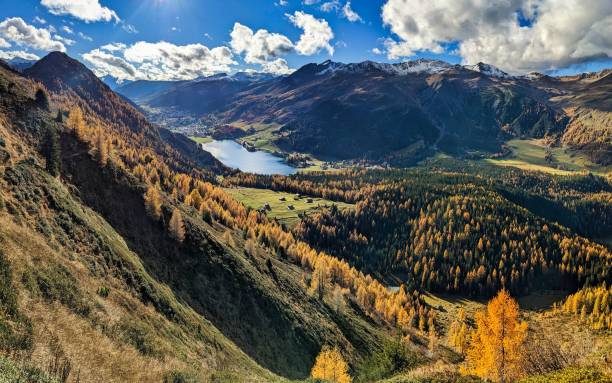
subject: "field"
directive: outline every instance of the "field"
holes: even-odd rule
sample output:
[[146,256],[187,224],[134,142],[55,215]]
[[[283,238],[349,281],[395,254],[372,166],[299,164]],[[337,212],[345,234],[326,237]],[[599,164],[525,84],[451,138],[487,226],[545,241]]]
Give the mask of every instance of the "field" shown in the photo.
[[213,141],[213,139],[212,138],[207,136],[208,137],[188,137],[192,140],[199,144],[204,144]]
[[[601,174],[606,174],[612,172],[612,166],[603,167],[592,163],[582,155],[578,153],[574,153],[563,147],[549,148],[540,140],[531,139],[529,140],[522,140],[516,139],[508,142],[508,146],[512,149],[512,153],[509,157],[501,159],[485,159],[486,162],[501,166],[511,166],[526,170],[540,171],[560,175],[568,175],[578,171],[586,171]],[[552,155],[552,161],[547,161],[545,158],[548,148]]]
[[[302,213],[309,214],[334,204],[341,208],[352,208],[353,205],[345,203],[332,201],[318,198],[303,196],[299,199],[295,201],[295,195],[290,193],[278,192],[266,189],[258,189],[252,188],[239,187],[224,189],[235,198],[247,206],[257,209],[262,208],[267,202],[270,206],[271,210],[267,212],[268,217],[275,218],[288,226],[292,226],[298,223],[299,219],[298,215]],[[292,210],[288,209],[291,204],[295,208]],[[308,202],[309,197],[313,202]],[[280,201],[283,197],[286,201]]]

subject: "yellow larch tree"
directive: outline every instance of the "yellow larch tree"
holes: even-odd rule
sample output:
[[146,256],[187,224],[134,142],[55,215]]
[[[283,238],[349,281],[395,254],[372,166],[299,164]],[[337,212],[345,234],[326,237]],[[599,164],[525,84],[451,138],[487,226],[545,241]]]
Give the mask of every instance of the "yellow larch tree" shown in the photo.
[[68,129],[72,131],[80,140],[84,140],[85,130],[85,124],[83,115],[82,111],[79,107],[75,107],[69,111],[69,115],[66,122]]
[[109,158],[109,150],[108,143],[103,134],[101,130],[98,131],[96,146],[96,151],[98,163],[103,167],[107,165]]
[[177,207],[173,211],[169,224],[168,229],[171,237],[176,240],[180,242],[184,241],[185,235],[185,230],[184,223],[181,212]]
[[467,351],[467,366],[463,369],[463,373],[472,374],[497,382],[505,383],[512,381],[521,375],[523,362],[523,347],[526,339],[527,323],[519,321],[519,306],[515,301],[504,288],[487,305],[486,310],[475,314],[476,328],[472,333],[471,343]]
[[157,220],[159,220],[161,216],[161,201],[159,191],[156,186],[150,186],[144,196],[145,205],[146,211],[147,209],[148,214]]
[[311,377],[314,379],[320,379],[332,383],[350,383],[352,379],[348,372],[348,365],[337,348],[324,347],[316,359],[311,372]]

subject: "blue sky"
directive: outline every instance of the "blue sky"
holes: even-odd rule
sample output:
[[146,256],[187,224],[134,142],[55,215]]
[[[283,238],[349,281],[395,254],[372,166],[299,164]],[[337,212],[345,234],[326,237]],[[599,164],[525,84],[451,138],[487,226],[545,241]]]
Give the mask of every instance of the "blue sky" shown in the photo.
[[[251,70],[288,71],[310,62],[319,62],[329,59],[344,62],[356,62],[366,60],[393,62],[420,57],[435,58],[454,63],[478,61],[490,62],[509,72],[543,71],[556,74],[568,74],[612,67],[610,42],[591,38],[599,44],[585,53],[581,47],[593,33],[604,35],[610,32],[606,24],[583,31],[573,31],[581,26],[565,25],[573,38],[567,41],[550,41],[568,47],[568,53],[546,53],[516,56],[516,49],[531,52],[530,42],[546,34],[547,23],[554,21],[560,11],[552,7],[544,15],[545,5],[540,8],[540,14],[530,16],[530,10],[494,8],[501,18],[489,20],[490,9],[479,8],[475,3],[471,8],[459,9],[452,2],[446,4],[426,5],[416,0],[353,0],[349,2],[345,0],[146,0],[0,0],[0,30],[0,57],[9,58],[13,55],[28,53],[39,57],[60,46],[70,55],[84,62],[98,73],[128,78],[135,77],[161,78],[160,72],[173,70],[171,78],[194,77],[222,71]],[[609,17],[612,12],[605,1],[594,0],[594,5],[603,7],[590,18]],[[509,40],[502,28],[514,31],[520,38]],[[232,37],[237,22],[243,27],[241,37]],[[16,31],[10,32],[11,24],[23,33],[36,36],[15,36]],[[491,42],[486,38],[500,29],[498,40]],[[439,11],[449,14],[448,20],[439,20]],[[598,20],[586,20],[597,25]],[[154,45],[164,41],[169,45]],[[576,51],[583,55],[576,59]],[[204,60],[198,56],[212,56]]]

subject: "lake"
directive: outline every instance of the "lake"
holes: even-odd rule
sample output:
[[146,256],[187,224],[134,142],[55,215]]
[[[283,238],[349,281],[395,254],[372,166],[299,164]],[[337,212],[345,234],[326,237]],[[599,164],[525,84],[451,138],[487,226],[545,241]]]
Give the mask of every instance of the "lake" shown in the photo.
[[239,169],[244,172],[268,175],[273,174],[288,175],[296,173],[297,169],[286,164],[282,158],[273,155],[267,152],[261,151],[250,152],[241,145],[234,141],[230,140],[219,140],[202,144],[203,149],[209,152],[216,158],[226,166]]

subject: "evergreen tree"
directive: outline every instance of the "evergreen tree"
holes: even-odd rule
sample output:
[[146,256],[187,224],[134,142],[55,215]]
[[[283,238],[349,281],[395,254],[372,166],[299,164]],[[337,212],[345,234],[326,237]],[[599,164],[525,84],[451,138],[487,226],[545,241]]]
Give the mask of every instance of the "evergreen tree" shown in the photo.
[[38,88],[35,94],[35,99],[36,105],[37,105],[44,110],[49,111],[50,105],[49,99],[47,94],[45,90],[41,88]]
[[61,170],[61,151],[60,147],[59,136],[55,128],[47,126],[44,139],[43,146],[43,153],[45,157],[46,161],[46,169],[52,176],[56,177],[60,174]]

